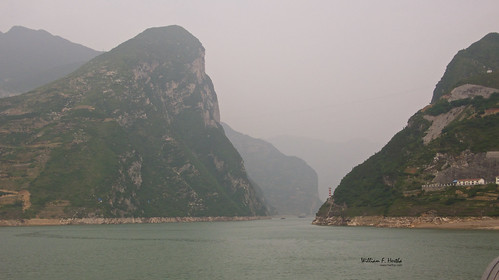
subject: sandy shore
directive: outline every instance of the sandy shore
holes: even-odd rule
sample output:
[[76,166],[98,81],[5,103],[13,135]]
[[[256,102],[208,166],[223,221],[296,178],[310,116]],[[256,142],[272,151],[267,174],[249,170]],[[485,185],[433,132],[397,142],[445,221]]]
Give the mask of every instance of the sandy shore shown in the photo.
[[86,225],[111,224],[132,224],[155,223],[164,223],[187,222],[208,222],[231,221],[245,221],[266,219],[270,219],[272,217],[258,216],[247,216],[249,217],[241,216],[235,217],[162,217],[140,218],[71,218],[49,219],[37,219],[5,220],[0,220],[0,226],[45,226],[68,225],[81,225],[88,224]]

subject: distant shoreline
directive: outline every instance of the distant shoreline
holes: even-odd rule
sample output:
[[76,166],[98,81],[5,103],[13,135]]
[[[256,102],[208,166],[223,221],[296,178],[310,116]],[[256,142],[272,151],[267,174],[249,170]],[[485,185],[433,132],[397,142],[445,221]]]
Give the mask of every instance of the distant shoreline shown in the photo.
[[0,220],[0,227],[5,226],[47,226],[70,225],[90,225],[113,224],[145,224],[168,223],[204,222],[238,221],[247,221],[256,220],[271,219],[271,216],[238,216],[232,217],[219,216],[215,217],[170,217],[130,218],[55,218],[45,219],[41,218],[10,220]]
[[400,228],[418,228],[441,229],[470,229],[493,230],[499,230],[499,217],[446,217],[432,216],[410,217],[395,217],[373,216],[361,216],[344,218],[335,216],[326,218],[322,217],[317,217],[311,224],[326,226],[364,226],[377,227]]

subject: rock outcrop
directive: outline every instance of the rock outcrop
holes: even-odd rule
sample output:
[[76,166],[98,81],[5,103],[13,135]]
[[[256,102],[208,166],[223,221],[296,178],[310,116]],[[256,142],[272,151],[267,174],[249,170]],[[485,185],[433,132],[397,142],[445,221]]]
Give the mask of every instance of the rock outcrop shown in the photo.
[[443,98],[447,99],[449,102],[469,98],[474,98],[478,96],[485,98],[489,98],[493,93],[498,92],[498,89],[478,85],[468,84],[464,84],[466,85],[459,86],[455,88],[451,91],[449,95],[444,96]]
[[443,129],[448,125],[459,117],[465,110],[465,106],[454,108],[449,111],[449,112],[435,116],[429,115],[425,115],[423,118],[431,122],[431,126],[427,129],[426,134],[423,138],[424,144],[427,144],[441,135]]
[[374,216],[357,216],[349,218],[345,218],[336,216],[330,217],[318,217],[311,223],[315,225],[332,226],[363,226],[376,227],[399,228],[439,228],[472,229],[492,229],[499,230],[499,218],[495,217],[443,217],[427,215],[429,216],[411,217],[396,217]]
[[38,226],[61,225],[91,225],[114,224],[146,224],[169,223],[178,223],[201,222],[214,222],[237,221],[247,221],[265,219],[271,219],[267,216],[241,216],[231,217],[217,216],[215,217],[168,217],[132,218],[72,218],[50,219],[29,219],[7,220],[0,220],[0,226]]

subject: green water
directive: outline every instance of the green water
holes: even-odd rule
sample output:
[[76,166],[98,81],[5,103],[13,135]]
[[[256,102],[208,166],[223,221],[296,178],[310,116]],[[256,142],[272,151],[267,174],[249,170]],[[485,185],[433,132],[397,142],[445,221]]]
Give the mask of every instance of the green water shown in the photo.
[[[309,279],[479,279],[490,261],[499,255],[499,232],[493,231],[407,229],[394,229],[359,227],[323,227],[310,225],[311,220],[295,218],[240,222],[216,222],[153,224],[105,225],[0,228],[0,279]],[[362,262],[360,258],[372,258],[380,263]],[[388,263],[388,258],[401,261]]]

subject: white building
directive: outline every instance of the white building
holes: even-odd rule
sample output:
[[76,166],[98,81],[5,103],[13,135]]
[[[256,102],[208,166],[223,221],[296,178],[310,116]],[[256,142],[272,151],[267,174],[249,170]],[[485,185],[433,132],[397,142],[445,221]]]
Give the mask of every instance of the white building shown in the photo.
[[[456,185],[459,186],[464,186],[477,185],[481,185],[485,184],[485,180],[483,178],[479,178],[477,179],[461,179],[457,180]],[[497,182],[497,177],[496,180]]]

